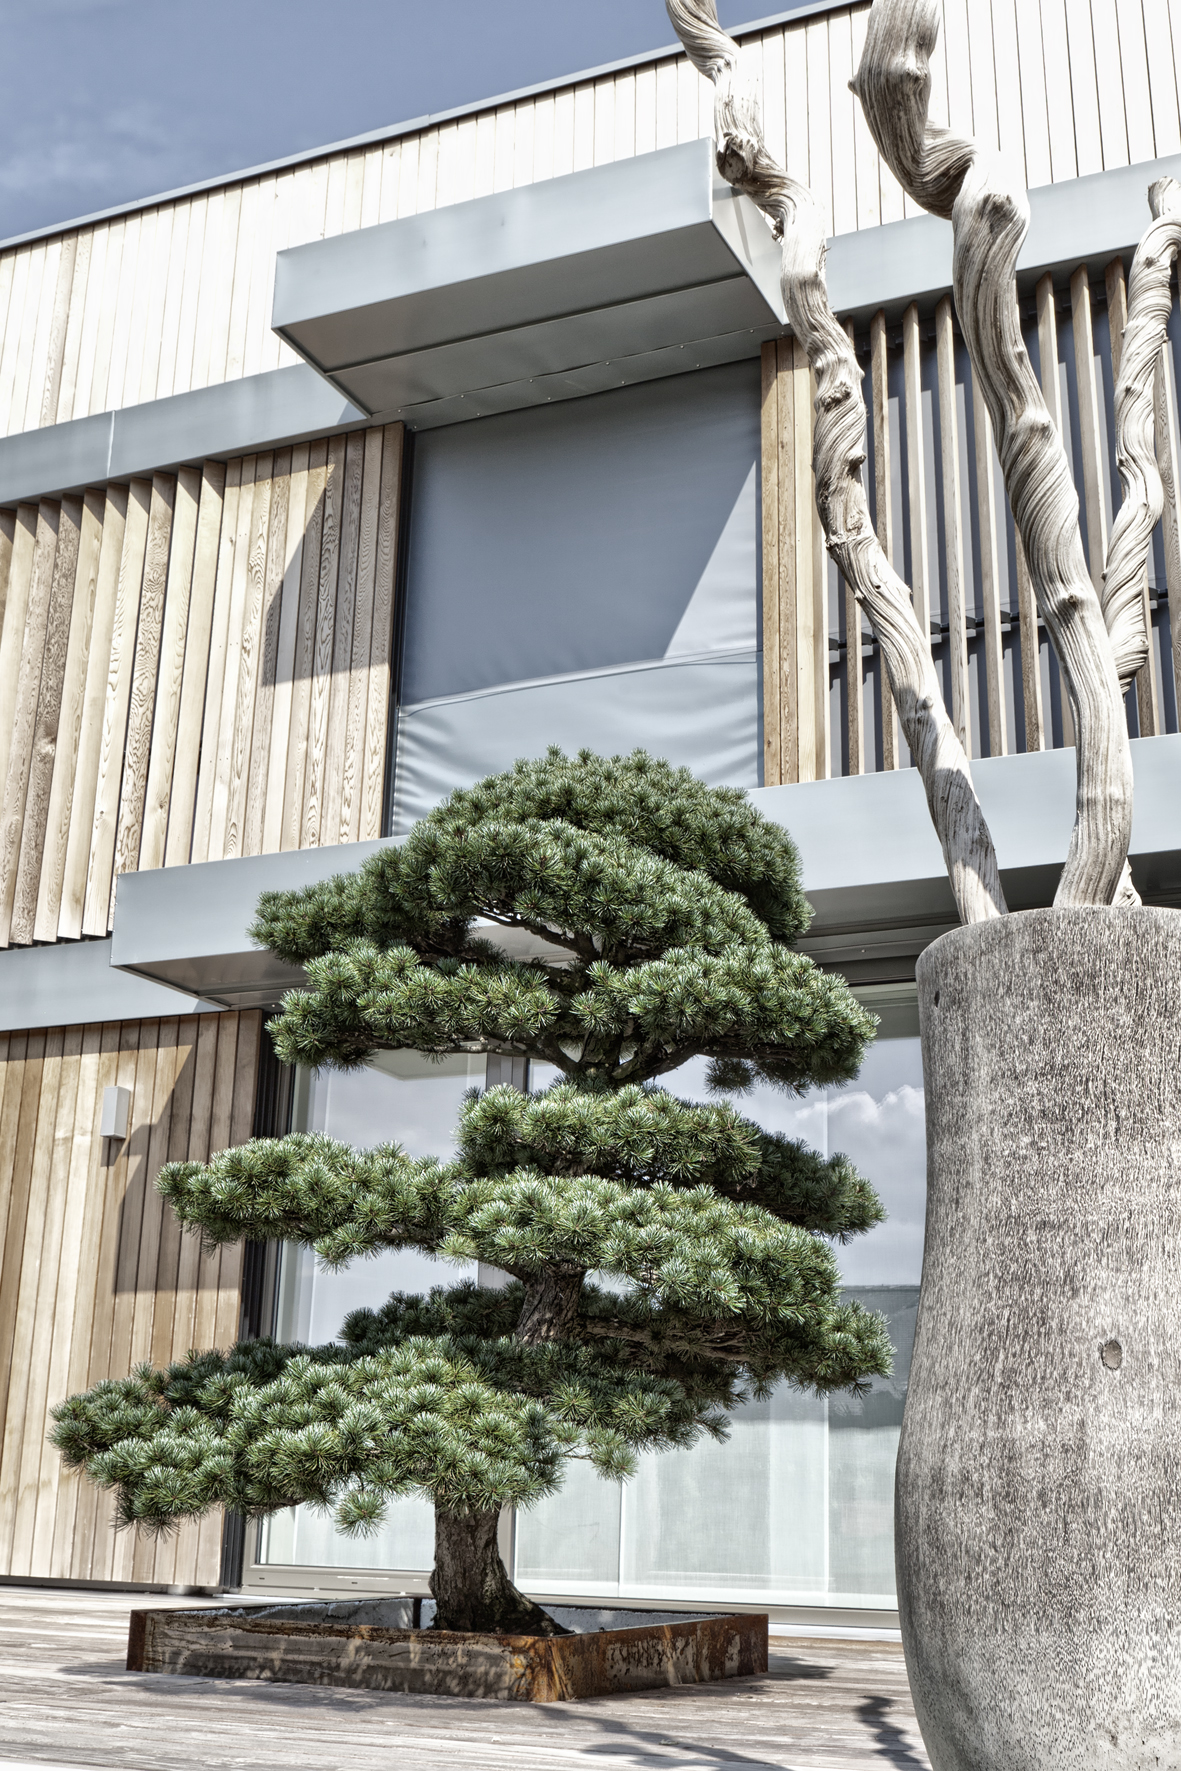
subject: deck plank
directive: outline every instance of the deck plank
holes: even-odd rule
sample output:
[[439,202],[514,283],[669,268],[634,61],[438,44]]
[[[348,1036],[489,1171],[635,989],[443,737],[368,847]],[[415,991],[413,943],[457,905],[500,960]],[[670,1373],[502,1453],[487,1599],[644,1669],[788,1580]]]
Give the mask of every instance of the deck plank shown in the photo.
[[873,1765],[925,1771],[927,1764],[914,1719],[900,1647],[895,1641],[773,1637],[769,1673],[751,1678],[565,1703],[531,1705],[124,1672],[127,1612],[134,1607],[175,1606],[185,1601],[143,1595],[9,1587],[0,1592],[0,1756],[50,1765],[164,1771],[201,1764],[215,1771],[281,1771],[313,1763],[327,1771],[386,1771],[393,1757],[433,1771],[462,1762],[477,1771],[559,1771],[566,1767],[666,1767],[676,1771],[733,1765],[748,1771],[869,1771]]

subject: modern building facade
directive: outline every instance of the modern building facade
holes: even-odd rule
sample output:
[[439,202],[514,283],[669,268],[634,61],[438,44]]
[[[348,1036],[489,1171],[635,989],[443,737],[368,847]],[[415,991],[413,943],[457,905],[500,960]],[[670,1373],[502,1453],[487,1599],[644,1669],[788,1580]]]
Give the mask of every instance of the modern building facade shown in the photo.
[[[651,750],[750,793],[797,838],[816,915],[806,949],[847,976],[883,1024],[857,1084],[747,1103],[765,1124],[851,1154],[884,1194],[890,1221],[841,1255],[847,1286],[890,1317],[898,1364],[866,1399],[817,1401],[786,1389],[737,1415],[730,1443],[650,1459],[626,1488],[573,1474],[559,1496],[504,1526],[518,1581],[531,1593],[748,1605],[864,1623],[893,1616],[892,1475],[921,1264],[925,1157],[913,964],[955,911],[870,632],[824,553],[811,499],[811,375],[783,320],[776,247],[758,211],[717,182],[710,149],[711,89],[672,50],[0,244],[0,1578],[419,1591],[432,1556],[428,1508],[401,1502],[377,1540],[346,1541],[306,1508],[256,1527],[212,1518],[160,1543],[113,1532],[108,1501],[62,1470],[45,1437],[49,1410],[69,1391],[247,1333],[323,1341],[358,1304],[450,1277],[424,1258],[392,1255],[329,1276],[299,1249],[250,1246],[209,1255],[179,1231],[151,1185],[161,1163],[299,1124],[366,1145],[395,1135],[413,1152],[446,1152],[463,1090],[502,1078],[504,1060],[434,1064],[396,1052],[359,1076],[285,1072],[268,1048],[265,1013],[296,979],[246,938],[258,892],[346,871],[459,785],[548,746]],[[879,533],[925,619],[1017,909],[1050,902],[1073,820],[1071,717],[1026,578],[992,444],[950,303],[950,228],[914,210],[880,162],[849,91],[869,5],[819,1],[739,33],[761,85],[768,135],[830,213],[829,286],[862,357],[871,425],[867,479]],[[1181,4],[1157,0],[945,0],[933,111],[995,145],[1033,196],[1018,291],[1031,354],[1074,466],[1093,572],[1120,499],[1111,414],[1126,278],[1155,177],[1181,174]],[[1146,584],[1155,654],[1128,700],[1138,778],[1133,872],[1148,902],[1181,901],[1181,524],[1177,403],[1181,316],[1177,306],[1156,392],[1168,497]],[[104,1100],[128,1090],[126,1136],[102,1136]],[[673,1084],[688,1095],[704,1086],[692,1065]]]

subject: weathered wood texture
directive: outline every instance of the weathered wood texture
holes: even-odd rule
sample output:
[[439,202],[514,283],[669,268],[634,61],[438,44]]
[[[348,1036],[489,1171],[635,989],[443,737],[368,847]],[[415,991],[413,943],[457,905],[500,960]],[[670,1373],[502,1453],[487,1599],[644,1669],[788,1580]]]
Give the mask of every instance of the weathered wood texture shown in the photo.
[[[1081,266],[1072,283],[1081,467],[1091,519],[1091,559],[1088,565],[1080,529],[1080,502],[1067,453],[1064,419],[1056,410],[1056,306],[1052,288],[1042,312],[1046,278],[1038,289],[1042,387],[1033,371],[1013,294],[1019,253],[1030,223],[1026,193],[986,146],[931,123],[932,57],[940,21],[939,0],[883,0],[871,11],[865,51],[854,82],[872,136],[906,190],[932,214],[952,221],[955,306],[972,366],[975,398],[987,402],[1007,489],[1041,614],[1049,631],[1077,726],[1076,824],[1055,902],[1060,905],[1108,905],[1120,890],[1135,898],[1125,872],[1132,817],[1132,765],[1120,678],[1096,586],[1102,586],[1106,549],[1105,511],[1099,484],[1099,441],[1088,271]],[[950,335],[950,299],[944,296],[937,311],[941,404],[945,389],[944,320]],[[958,678],[957,597],[952,583],[949,592],[954,687]],[[954,425],[943,416],[944,454]]]
[[1173,981],[1181,964],[1181,914],[1171,909],[1038,910],[943,936],[918,961],[918,987],[928,1108],[928,1208],[922,1295],[898,1464],[898,1598],[918,1714],[936,1767],[1176,1765],[1181,1759],[1181,1652],[1171,1623],[1181,1605],[1181,1573],[1175,1551],[1175,1500],[1181,1429],[1173,1399],[1181,1373],[1177,1275],[1181,1251],[1181,1030]]
[[927,1764],[914,1719],[898,1642],[771,1638],[768,1673],[721,1684],[691,1685],[555,1705],[497,1704],[366,1691],[167,1678],[125,1672],[129,1610],[156,1604],[173,1610],[177,1599],[87,1592],[7,1589],[0,1593],[0,1692],[5,1756],[57,1766],[79,1758],[137,1771],[189,1771],[195,1761],[216,1771],[302,1771],[310,1763],[359,1771],[388,1771],[392,1755],[427,1771],[452,1771],[457,1764],[487,1771],[606,1764],[616,1769],[738,1764],[746,1771],[783,1771],[787,1768],[923,1771]]
[[[825,278],[826,234],[824,219],[807,186],[792,178],[767,149],[758,109],[740,75],[740,48],[719,28],[714,0],[667,0],[670,17],[695,65],[708,74],[715,88],[715,132],[718,166],[727,181],[757,201],[782,241],[782,288],[787,317],[816,377],[813,463],[816,503],[830,555],[868,615],[880,647],[903,730],[919,771],[961,919],[969,923],[1005,913],[994,847],[974,789],[965,750],[952,727],[932,662],[928,637],[917,620],[909,590],[892,565],[871,520],[864,470],[868,417],[862,373],[854,344],[829,305]],[[950,328],[945,297],[939,309],[941,403],[944,379],[944,335]],[[851,643],[857,630],[855,619],[848,624]]]
[[471,1633],[408,1627],[411,1621],[385,1621],[382,1614],[410,1610],[411,1600],[347,1604],[340,1603],[243,1610],[147,1609],[131,1613],[127,1670],[332,1686],[544,1704],[620,1692],[699,1684],[763,1674],[767,1671],[767,1616],[751,1614],[668,1620],[633,1613],[631,1622],[600,1628],[589,1622],[571,1627],[584,1632],[557,1637]]
[[[871,364],[865,392],[873,413],[865,478],[875,489],[878,540],[911,589],[918,625],[930,632],[934,661],[972,757],[1071,745],[1075,735],[1066,695],[1050,693],[1058,677],[1003,484],[988,407],[978,393],[950,302],[924,316],[913,305],[896,324],[876,321],[853,335],[858,361]],[[765,778],[768,784],[814,777],[791,772],[798,732],[810,715],[826,728],[829,773],[857,773],[892,767],[889,725],[873,716],[884,695],[880,647],[866,627],[860,632],[859,688],[850,695],[847,636],[860,626],[852,593],[844,589],[844,652],[838,603],[798,569],[790,573],[783,536],[794,536],[805,488],[782,465],[794,444],[796,412],[781,396],[786,377],[768,366],[791,361],[792,341],[763,346],[763,595]],[[1068,461],[1087,527],[1089,575],[1094,582],[1093,535],[1101,548],[1133,526],[1133,512],[1125,517],[1116,402],[1128,301],[1124,265],[1118,258],[1093,282],[1084,267],[1065,268],[1020,291],[1023,318],[1051,418],[1066,436]],[[1172,463],[1177,457],[1177,353],[1181,316],[1165,263],[1166,304],[1154,324],[1172,326],[1148,384],[1142,474],[1155,437],[1162,507],[1148,506],[1134,478],[1136,546],[1147,545],[1148,562],[1125,569],[1128,548],[1120,541],[1105,600],[1140,609],[1152,641],[1137,674],[1132,736],[1178,731],[1181,682],[1181,491]],[[799,682],[798,631],[822,619],[824,640],[812,625],[816,681]]]
[[[665,60],[555,87],[488,110],[100,222],[0,252],[0,435],[13,433],[211,385],[297,361],[269,329],[275,253],[285,247],[644,153],[710,133],[709,88],[682,56]],[[999,149],[1020,184],[1034,187],[1181,151],[1172,37],[1179,30],[1175,0],[1118,6],[1106,0],[944,0],[932,120],[969,122],[979,140]],[[864,41],[868,3],[861,1],[749,34],[743,41],[762,100],[768,144],[791,174],[812,186],[831,234],[875,226],[919,213],[883,164],[847,89]]]
[[[253,1011],[42,1031],[0,1036],[0,1576],[117,1580],[208,1585],[219,1575],[221,1520],[213,1515],[161,1541],[113,1531],[111,1499],[75,1473],[63,1472],[58,1452],[47,1443],[50,1410],[66,1396],[107,1378],[125,1377],[138,1362],[182,1359],[190,1348],[230,1344],[239,1332],[241,1248],[203,1253],[198,1238],[184,1234],[152,1186],[165,1160],[200,1159],[250,1137],[262,1016]],[[98,1136],[104,1087],[128,1087],[132,1098],[128,1137],[120,1143]]]
[[[332,445],[312,443],[264,457],[214,462],[0,515],[0,945],[106,935],[113,915],[115,882],[124,871],[378,837],[383,814],[401,486],[402,426],[392,424]],[[340,526],[342,495],[350,518]]]
[[813,400],[814,383],[803,347],[790,337],[763,345],[762,452],[764,697],[764,770],[767,783],[813,781],[829,775],[827,565],[816,544],[821,540],[812,483]]

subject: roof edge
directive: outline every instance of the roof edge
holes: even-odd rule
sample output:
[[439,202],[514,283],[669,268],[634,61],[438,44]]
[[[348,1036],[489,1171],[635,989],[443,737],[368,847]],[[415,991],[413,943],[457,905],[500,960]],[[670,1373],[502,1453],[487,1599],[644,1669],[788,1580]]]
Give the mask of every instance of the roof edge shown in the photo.
[[[0,239],[0,251],[65,234],[124,216],[171,204],[202,193],[235,185],[292,167],[310,164],[358,148],[394,140],[461,118],[481,114],[546,93],[560,91],[619,72],[682,56],[682,46],[674,44],[504,93],[366,132],[357,136],[304,150],[241,170],[221,174],[161,193],[155,193],[78,217]],[[810,0],[805,4],[734,28],[733,35],[740,40],[786,23],[858,5],[858,0]]]

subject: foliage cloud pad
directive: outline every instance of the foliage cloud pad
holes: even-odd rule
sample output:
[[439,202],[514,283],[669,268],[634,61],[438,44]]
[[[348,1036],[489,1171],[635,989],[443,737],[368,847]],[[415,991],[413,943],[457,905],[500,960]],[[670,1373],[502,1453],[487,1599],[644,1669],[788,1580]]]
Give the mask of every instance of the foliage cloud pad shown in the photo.
[[183,1223],[215,1242],[280,1239],[310,1244],[329,1265],[398,1247],[500,1268],[512,1281],[499,1291],[462,1283],[350,1316],[337,1343],[287,1348],[266,1339],[99,1386],[59,1408],[54,1438],[68,1460],[117,1492],[122,1519],[157,1531],[220,1504],[252,1517],[306,1501],[330,1509],[347,1532],[374,1530],[391,1496],[417,1492],[436,1504],[439,1613],[457,1627],[555,1628],[480,1551],[456,1587],[475,1528],[507,1503],[527,1505],[559,1487],[567,1458],[587,1458],[604,1477],[628,1476],[639,1451],[689,1445],[702,1431],[724,1437],[729,1410],[785,1379],[824,1393],[890,1370],[883,1320],[842,1299],[831,1243],[868,1229],[883,1216],[874,1192],[842,1156],[824,1158],[743,1118],[730,1102],[683,1104],[655,1083],[695,1055],[713,1059],[713,1084],[733,1094],[763,1079],[790,1090],[854,1076],[874,1025],[843,984],[790,947],[809,923],[793,844],[736,790],[712,789],[642,753],[614,759],[554,752],[451,796],[400,845],[382,850],[355,875],[261,900],[255,938],[308,973],[271,1027],[277,1051],[289,1062],[355,1066],[377,1049],[499,1053],[548,1061],[561,1078],[541,1096],[501,1087],[467,1097],[453,1161],[411,1158],[394,1141],[365,1153],[316,1134],[295,1133],[162,1170],[159,1185]]

